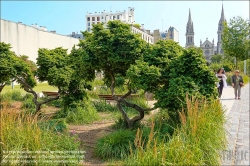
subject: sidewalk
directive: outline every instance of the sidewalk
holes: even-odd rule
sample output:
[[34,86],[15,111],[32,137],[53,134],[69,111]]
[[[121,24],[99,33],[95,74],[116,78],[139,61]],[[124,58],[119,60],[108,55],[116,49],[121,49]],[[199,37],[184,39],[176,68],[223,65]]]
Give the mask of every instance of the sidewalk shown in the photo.
[[227,88],[223,89],[223,92],[221,100],[222,105],[227,109],[226,113],[227,123],[226,128],[228,132],[229,132],[227,137],[228,143],[227,150],[222,153],[222,165],[250,165],[249,158],[250,153],[249,152],[249,88],[250,84],[246,84],[242,89],[241,100],[235,100],[234,97],[234,91],[232,87],[230,86]]

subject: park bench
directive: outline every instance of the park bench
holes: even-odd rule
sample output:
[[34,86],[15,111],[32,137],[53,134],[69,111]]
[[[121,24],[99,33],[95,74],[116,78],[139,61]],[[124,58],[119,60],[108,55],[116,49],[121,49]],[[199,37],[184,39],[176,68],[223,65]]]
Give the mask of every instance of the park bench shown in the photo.
[[59,96],[59,93],[57,92],[43,91],[41,92],[46,96],[51,97],[55,97]]
[[[101,100],[105,100],[106,103],[108,100],[108,102],[115,101],[115,100],[112,95],[106,95],[100,94],[98,95]],[[133,94],[130,95],[126,98],[130,98],[139,97],[139,95]],[[122,95],[115,95],[118,97],[124,96]]]

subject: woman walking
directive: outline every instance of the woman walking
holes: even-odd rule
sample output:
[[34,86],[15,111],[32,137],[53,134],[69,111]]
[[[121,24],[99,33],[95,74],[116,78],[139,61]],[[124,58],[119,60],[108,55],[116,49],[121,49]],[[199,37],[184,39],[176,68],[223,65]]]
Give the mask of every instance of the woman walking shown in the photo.
[[235,98],[236,99],[237,99],[237,95],[239,100],[240,99],[241,91],[241,87],[245,85],[244,84],[242,76],[239,75],[239,70],[236,70],[234,76],[233,74],[231,81],[232,79],[232,87],[234,88]]
[[221,67],[217,72],[216,76],[219,80],[217,87],[219,95],[219,98],[221,98],[222,92],[224,87],[225,89],[227,86],[226,80],[227,78],[225,74],[223,74],[223,70]]

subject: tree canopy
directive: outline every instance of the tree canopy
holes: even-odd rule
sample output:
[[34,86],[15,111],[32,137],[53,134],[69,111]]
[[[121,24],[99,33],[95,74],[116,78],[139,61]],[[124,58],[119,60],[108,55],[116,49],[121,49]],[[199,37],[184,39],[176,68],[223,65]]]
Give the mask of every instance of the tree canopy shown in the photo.
[[[1,42],[0,45],[0,76],[1,74],[0,81],[0,92],[1,92],[5,85],[9,85],[11,82],[16,80],[16,81],[20,83],[20,79],[18,78],[22,78],[24,80],[32,87],[36,86],[36,81],[33,74],[31,62],[30,60],[30,65],[26,63],[27,59],[24,58],[24,56],[18,57],[15,53],[10,50],[11,48],[10,44],[7,44],[3,42]],[[22,87],[23,87],[22,83],[21,86]]]
[[244,20],[244,19],[238,16],[239,17],[233,17],[228,24],[225,21],[224,26],[222,42],[222,46],[225,52],[225,55],[233,57],[237,58],[236,59],[236,68],[238,68],[238,63],[237,65],[238,60],[244,60],[249,59],[250,49],[250,39],[249,37],[250,25],[248,20]]
[[[102,24],[93,25],[92,34],[86,31],[82,33],[85,37],[85,40],[80,41],[79,47],[82,52],[86,51],[88,64],[94,67],[94,69],[103,71],[105,83],[109,86],[112,94],[117,100],[118,107],[122,114],[125,120],[130,127],[137,121],[142,119],[144,116],[144,109],[134,104],[125,101],[125,98],[131,94],[135,90],[130,87],[129,81],[127,82],[128,92],[123,97],[117,98],[115,94],[115,89],[118,85],[117,86],[118,81],[122,80],[126,81],[126,73],[132,64],[135,64],[136,60],[140,59],[147,50],[149,46],[145,41],[141,39],[140,35],[132,33],[130,25],[122,23],[122,22],[117,20],[108,22],[106,29]],[[126,112],[122,109],[122,104],[134,108],[140,113],[136,116],[131,119],[127,116]]]

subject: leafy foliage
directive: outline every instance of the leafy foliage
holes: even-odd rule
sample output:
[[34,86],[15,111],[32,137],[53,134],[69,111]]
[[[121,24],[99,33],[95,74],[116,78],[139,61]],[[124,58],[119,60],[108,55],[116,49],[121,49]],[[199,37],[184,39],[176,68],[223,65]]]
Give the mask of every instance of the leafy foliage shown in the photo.
[[84,36],[85,36],[85,40],[80,41],[80,47],[87,52],[87,58],[88,63],[96,69],[104,71],[104,77],[111,82],[110,74],[115,77],[117,76],[124,77],[128,68],[129,68],[131,64],[134,64],[137,59],[142,56],[142,54],[145,49],[146,43],[136,35],[132,34],[130,29],[130,25],[121,22],[117,20],[118,21],[112,21],[108,22],[108,29],[104,29],[103,25],[99,24],[93,26],[92,33],[87,32],[83,32]]
[[221,63],[223,59],[223,55],[221,54],[216,54],[211,57],[211,62],[214,63]]
[[76,50],[74,46],[70,55],[67,54],[67,50],[60,47],[55,49],[50,50],[46,49],[39,49],[38,53],[39,53],[37,60],[38,67],[37,71],[37,75],[40,81],[48,81],[49,85],[58,87],[59,91],[61,97],[63,97],[63,102],[64,112],[71,108],[75,108],[74,103],[80,102],[86,98],[87,98],[86,89],[91,89],[90,81],[94,80],[95,74],[92,66],[87,64],[86,53],[80,50]]
[[[0,45],[0,76],[1,74],[0,81],[0,92],[1,92],[4,86],[10,84],[12,80],[14,80],[17,78],[15,77],[20,77],[24,79],[32,87],[34,87],[36,85],[36,81],[32,72],[32,70],[31,65],[27,64],[25,60],[24,62],[22,55],[21,57],[16,56],[16,55],[14,52],[10,51],[11,47],[10,44],[7,44],[3,42],[1,42]],[[16,81],[20,83],[18,80]],[[21,86],[22,87],[23,87],[22,83]]]
[[168,75],[169,80],[169,84],[165,84],[162,88],[157,91],[155,96],[159,101],[155,104],[161,108],[167,108],[171,117],[176,117],[173,119],[178,119],[178,114],[177,110],[179,110],[186,106],[185,100],[186,94],[198,97],[199,98],[203,96],[207,98],[215,98],[217,94],[215,86],[216,79],[213,72],[207,66],[205,61],[202,56],[202,52],[198,49],[194,48],[188,48],[190,49],[184,50],[184,54],[177,58],[172,61],[169,66],[170,69]]
[[250,28],[249,21],[242,18],[238,16],[239,17],[233,17],[228,24],[225,21],[224,25],[223,36],[222,41],[223,39],[222,45],[226,55],[231,57],[235,57],[236,59],[236,68],[238,68],[237,60],[244,60],[249,59],[250,42],[249,38],[249,34]]

